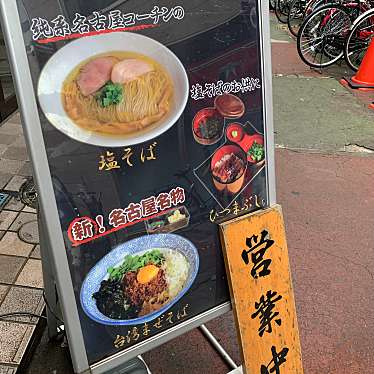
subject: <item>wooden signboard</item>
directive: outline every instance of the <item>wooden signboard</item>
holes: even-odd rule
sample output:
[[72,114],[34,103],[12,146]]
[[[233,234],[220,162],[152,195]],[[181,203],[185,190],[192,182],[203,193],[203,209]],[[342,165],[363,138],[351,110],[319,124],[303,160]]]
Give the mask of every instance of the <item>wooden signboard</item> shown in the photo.
[[297,320],[290,271],[288,253],[281,207],[277,205],[273,207],[221,225],[227,271],[230,279],[230,288],[243,360],[243,371],[248,374],[302,374],[303,370]]

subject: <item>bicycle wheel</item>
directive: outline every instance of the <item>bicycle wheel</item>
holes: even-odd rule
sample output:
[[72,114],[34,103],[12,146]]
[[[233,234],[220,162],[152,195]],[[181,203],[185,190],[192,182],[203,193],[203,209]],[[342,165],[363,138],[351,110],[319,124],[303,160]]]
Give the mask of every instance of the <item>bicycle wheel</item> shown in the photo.
[[309,0],[305,8],[304,13],[304,17],[302,18],[306,19],[309,15],[315,11],[320,7],[331,3],[333,1],[329,0]]
[[282,23],[287,24],[288,14],[289,13],[291,0],[277,0],[275,11],[276,16],[278,20]]
[[297,35],[304,18],[304,12],[306,5],[306,0],[295,0],[291,3],[290,7],[287,22],[290,33],[296,37],[297,37]]
[[346,40],[344,48],[344,57],[347,63],[353,71],[357,71],[367,50],[370,43],[374,36],[374,9],[371,9],[358,18],[355,22]]
[[297,42],[297,50],[303,62],[312,67],[319,68],[330,66],[343,57],[344,51],[344,45],[345,39],[349,32],[352,23],[349,12],[342,5],[329,4],[319,8],[305,19],[299,31]]

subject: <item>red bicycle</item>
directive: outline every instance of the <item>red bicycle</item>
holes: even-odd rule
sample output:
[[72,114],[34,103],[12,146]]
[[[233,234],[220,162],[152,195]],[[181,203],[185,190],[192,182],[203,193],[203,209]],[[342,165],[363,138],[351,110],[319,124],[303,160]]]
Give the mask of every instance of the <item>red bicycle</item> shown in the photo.
[[344,56],[347,63],[354,71],[357,71],[368,48],[373,39],[374,35],[374,9],[370,9],[359,17],[355,21],[352,26],[349,34],[346,40],[344,48]]
[[298,52],[302,60],[308,65],[312,67],[319,68],[330,66],[342,58],[344,54],[344,50],[345,42],[349,34],[354,21],[359,15],[367,10],[371,5],[369,2],[360,0],[354,0],[350,1],[345,1],[338,3],[332,3],[317,7],[304,21],[301,26],[298,35],[297,44]]

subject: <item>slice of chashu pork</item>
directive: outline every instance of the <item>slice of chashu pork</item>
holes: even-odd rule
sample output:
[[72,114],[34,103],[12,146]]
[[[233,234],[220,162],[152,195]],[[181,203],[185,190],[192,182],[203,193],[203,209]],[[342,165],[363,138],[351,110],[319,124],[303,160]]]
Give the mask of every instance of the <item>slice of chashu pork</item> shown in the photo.
[[88,96],[95,93],[99,90],[111,79],[111,75],[114,67],[119,61],[119,59],[109,56],[104,57],[99,57],[94,59],[90,61],[82,67],[78,76],[77,81],[78,86],[81,92],[84,96]]
[[122,84],[130,82],[145,74],[150,72],[154,70],[152,66],[146,62],[141,60],[135,59],[125,59],[115,64],[112,70],[111,75],[111,82],[116,83]]

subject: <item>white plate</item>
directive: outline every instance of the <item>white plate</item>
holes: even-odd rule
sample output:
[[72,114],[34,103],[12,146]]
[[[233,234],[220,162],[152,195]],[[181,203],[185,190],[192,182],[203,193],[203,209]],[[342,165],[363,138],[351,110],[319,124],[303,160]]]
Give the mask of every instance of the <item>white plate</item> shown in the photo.
[[[116,32],[112,33],[86,37],[73,41],[56,52],[47,63],[40,75],[38,86],[38,96],[40,105],[47,118],[53,126],[68,136],[78,141],[94,145],[110,147],[125,146],[145,142],[160,135],[169,129],[180,117],[187,103],[189,92],[189,86],[187,74],[181,62],[167,47],[148,37],[130,32]],[[96,55],[113,51],[124,51],[140,53],[153,59],[162,65],[168,72],[172,79],[174,87],[173,105],[167,116],[160,121],[156,127],[140,134],[121,136],[102,135],[80,128],[67,116],[62,103],[61,94],[63,83],[72,70],[82,62]]]

